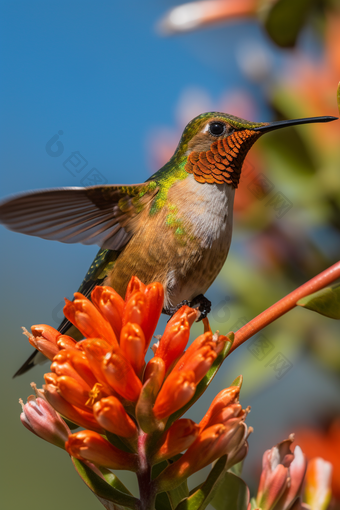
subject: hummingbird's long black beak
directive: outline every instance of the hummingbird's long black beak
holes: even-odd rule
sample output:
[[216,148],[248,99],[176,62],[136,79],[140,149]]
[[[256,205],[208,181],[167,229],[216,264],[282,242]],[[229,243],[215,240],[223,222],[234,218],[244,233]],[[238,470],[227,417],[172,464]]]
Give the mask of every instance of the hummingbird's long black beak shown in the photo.
[[260,131],[261,133],[265,133],[271,131],[294,125],[297,125],[311,123],[328,122],[333,121],[339,119],[337,117],[327,116],[323,116],[321,117],[313,117],[309,118],[297,119],[278,121],[272,122],[260,127],[253,128],[253,131]]

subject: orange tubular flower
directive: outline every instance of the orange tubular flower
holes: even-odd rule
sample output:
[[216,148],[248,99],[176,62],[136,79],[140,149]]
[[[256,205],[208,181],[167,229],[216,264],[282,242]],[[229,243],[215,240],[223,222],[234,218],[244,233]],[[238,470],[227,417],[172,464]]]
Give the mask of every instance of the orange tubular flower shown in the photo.
[[157,479],[159,490],[163,491],[170,490],[178,485],[179,481],[183,481],[194,473],[203,468],[217,459],[224,455],[230,456],[230,466],[242,460],[247,452],[247,443],[248,431],[244,421],[245,416],[238,420],[232,420],[226,425],[220,424],[214,425],[204,430],[191,445],[183,456],[165,469]]
[[136,471],[138,466],[138,457],[134,454],[124,452],[113,446],[99,434],[95,432],[87,430],[70,435],[65,445],[67,451],[71,455],[79,459],[85,459],[98,465],[101,466],[113,469]]
[[98,424],[90,410],[88,412],[81,409],[71,404],[65,399],[60,395],[57,387],[51,384],[47,384],[44,388],[44,394],[47,400],[56,411],[71,421],[82,427],[102,433],[103,431],[102,427]]
[[114,390],[126,399],[133,402],[137,401],[142,387],[142,383],[134,371],[132,366],[120,352],[108,353],[103,361],[103,371],[108,382]]
[[197,385],[205,375],[223,348],[226,338],[207,332],[196,339],[177,363],[169,376],[166,380],[156,400],[154,408],[154,414],[157,419],[164,419],[185,405],[194,396]]
[[193,323],[199,316],[199,312],[187,306],[185,306],[178,310],[169,321],[161,338],[155,356],[162,358],[164,360],[166,371],[170,368],[172,364],[183,352],[189,339],[190,332],[190,328]]
[[65,299],[65,305],[63,311],[66,318],[71,321],[84,336],[89,337],[97,337],[102,338],[107,341],[111,345],[117,347],[118,343],[116,337],[112,328],[108,322],[88,299],[78,292],[74,294],[75,298],[73,302]]
[[181,419],[174,422],[174,423],[168,430],[160,442],[162,445],[159,449],[154,459],[158,462],[174,456],[186,449],[195,441],[199,433],[199,426],[190,419]]
[[145,337],[142,328],[138,324],[128,323],[123,327],[120,336],[120,346],[127,360],[129,361],[135,372],[139,375],[144,365],[145,341]]
[[132,276],[128,285],[127,288],[125,296],[125,302],[128,302],[133,294],[137,293],[135,292],[140,292],[145,293],[146,286],[138,277],[134,276]]
[[[46,414],[51,426],[45,426],[46,434],[40,424],[32,425],[35,418],[30,405],[22,418],[28,429],[48,439],[49,429],[53,434],[60,415],[86,429],[66,437],[54,439],[65,447],[70,455],[82,461],[87,469],[94,469],[103,484],[107,478],[100,476],[104,468],[136,471],[143,491],[143,483],[149,475],[153,494],[179,485],[186,477],[226,454],[228,467],[243,459],[247,451],[247,428],[244,422],[248,410],[243,410],[238,402],[239,387],[235,386],[222,391],[214,400],[208,412],[199,425],[188,419],[167,419],[174,413],[185,409],[196,393],[197,386],[209,370],[229,339],[211,331],[207,319],[204,324],[205,333],[199,337],[184,351],[188,343],[191,325],[199,316],[199,311],[183,306],[169,321],[157,347],[153,348],[154,356],[145,367],[145,354],[163,307],[164,291],[158,282],[146,286],[135,277],[128,286],[125,301],[109,287],[95,288],[92,292],[93,303],[77,292],[73,302],[67,301],[64,310],[65,315],[86,336],[79,343],[47,326],[32,327],[36,347],[48,350],[52,359],[50,372],[45,375],[45,386],[39,396],[45,403],[41,403],[42,409],[52,407],[54,411]],[[155,480],[151,479],[151,467],[182,452],[186,452],[181,458],[171,464]],[[138,509],[126,494],[118,497],[128,498],[127,508]],[[81,465],[74,460],[75,467]],[[125,504],[121,500],[117,506]]]
[[111,397],[103,398],[94,404],[93,409],[94,416],[99,424],[106,430],[124,438],[135,438],[137,435],[137,428],[133,420],[129,417],[122,404],[115,396],[109,396]]
[[23,327],[23,333],[28,337],[30,344],[45,355],[48,359],[52,360],[55,355],[59,352],[59,347],[57,343],[58,337],[60,337],[60,333],[52,327],[47,325],[42,324],[40,325],[36,325],[31,327],[32,335]]
[[106,320],[108,321],[114,331],[117,338],[119,338],[120,333],[122,325],[122,317],[125,303],[121,296],[110,287],[104,286],[102,287],[98,286],[91,292],[91,299],[93,303]]

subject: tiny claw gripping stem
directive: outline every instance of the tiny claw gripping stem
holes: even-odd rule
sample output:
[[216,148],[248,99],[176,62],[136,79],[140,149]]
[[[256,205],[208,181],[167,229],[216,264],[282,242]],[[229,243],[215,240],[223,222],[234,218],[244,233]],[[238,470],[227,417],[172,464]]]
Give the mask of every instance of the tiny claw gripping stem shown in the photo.
[[197,320],[197,322],[202,321],[200,320],[205,319],[210,312],[211,310],[211,301],[207,299],[204,295],[200,294],[192,300],[189,304],[189,306],[193,308],[197,308],[201,313],[200,317]]
[[178,304],[178,305],[166,308],[163,308],[162,313],[172,316],[183,306],[188,306],[192,308],[198,309],[200,313],[200,317],[195,321],[198,322],[207,317],[211,310],[211,301],[207,299],[204,295],[200,294],[191,301],[184,300]]

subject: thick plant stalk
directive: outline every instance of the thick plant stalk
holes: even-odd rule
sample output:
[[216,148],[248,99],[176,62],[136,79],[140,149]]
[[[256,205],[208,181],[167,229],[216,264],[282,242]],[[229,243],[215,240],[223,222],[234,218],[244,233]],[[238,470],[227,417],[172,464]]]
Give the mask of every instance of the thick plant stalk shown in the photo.
[[232,346],[230,352],[234,350],[247,340],[271,323],[295,307],[298,301],[304,297],[320,290],[340,278],[340,261],[339,261],[307,282],[296,289],[261,313],[238,330],[235,334],[234,341]]

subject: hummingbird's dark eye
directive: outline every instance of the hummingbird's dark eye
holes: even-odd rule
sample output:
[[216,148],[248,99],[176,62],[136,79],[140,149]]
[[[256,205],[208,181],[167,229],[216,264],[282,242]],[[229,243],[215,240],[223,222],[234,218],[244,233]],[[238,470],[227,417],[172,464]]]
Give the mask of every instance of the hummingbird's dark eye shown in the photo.
[[226,125],[224,123],[220,122],[213,122],[209,124],[209,133],[214,136],[220,136],[224,133],[226,129]]

